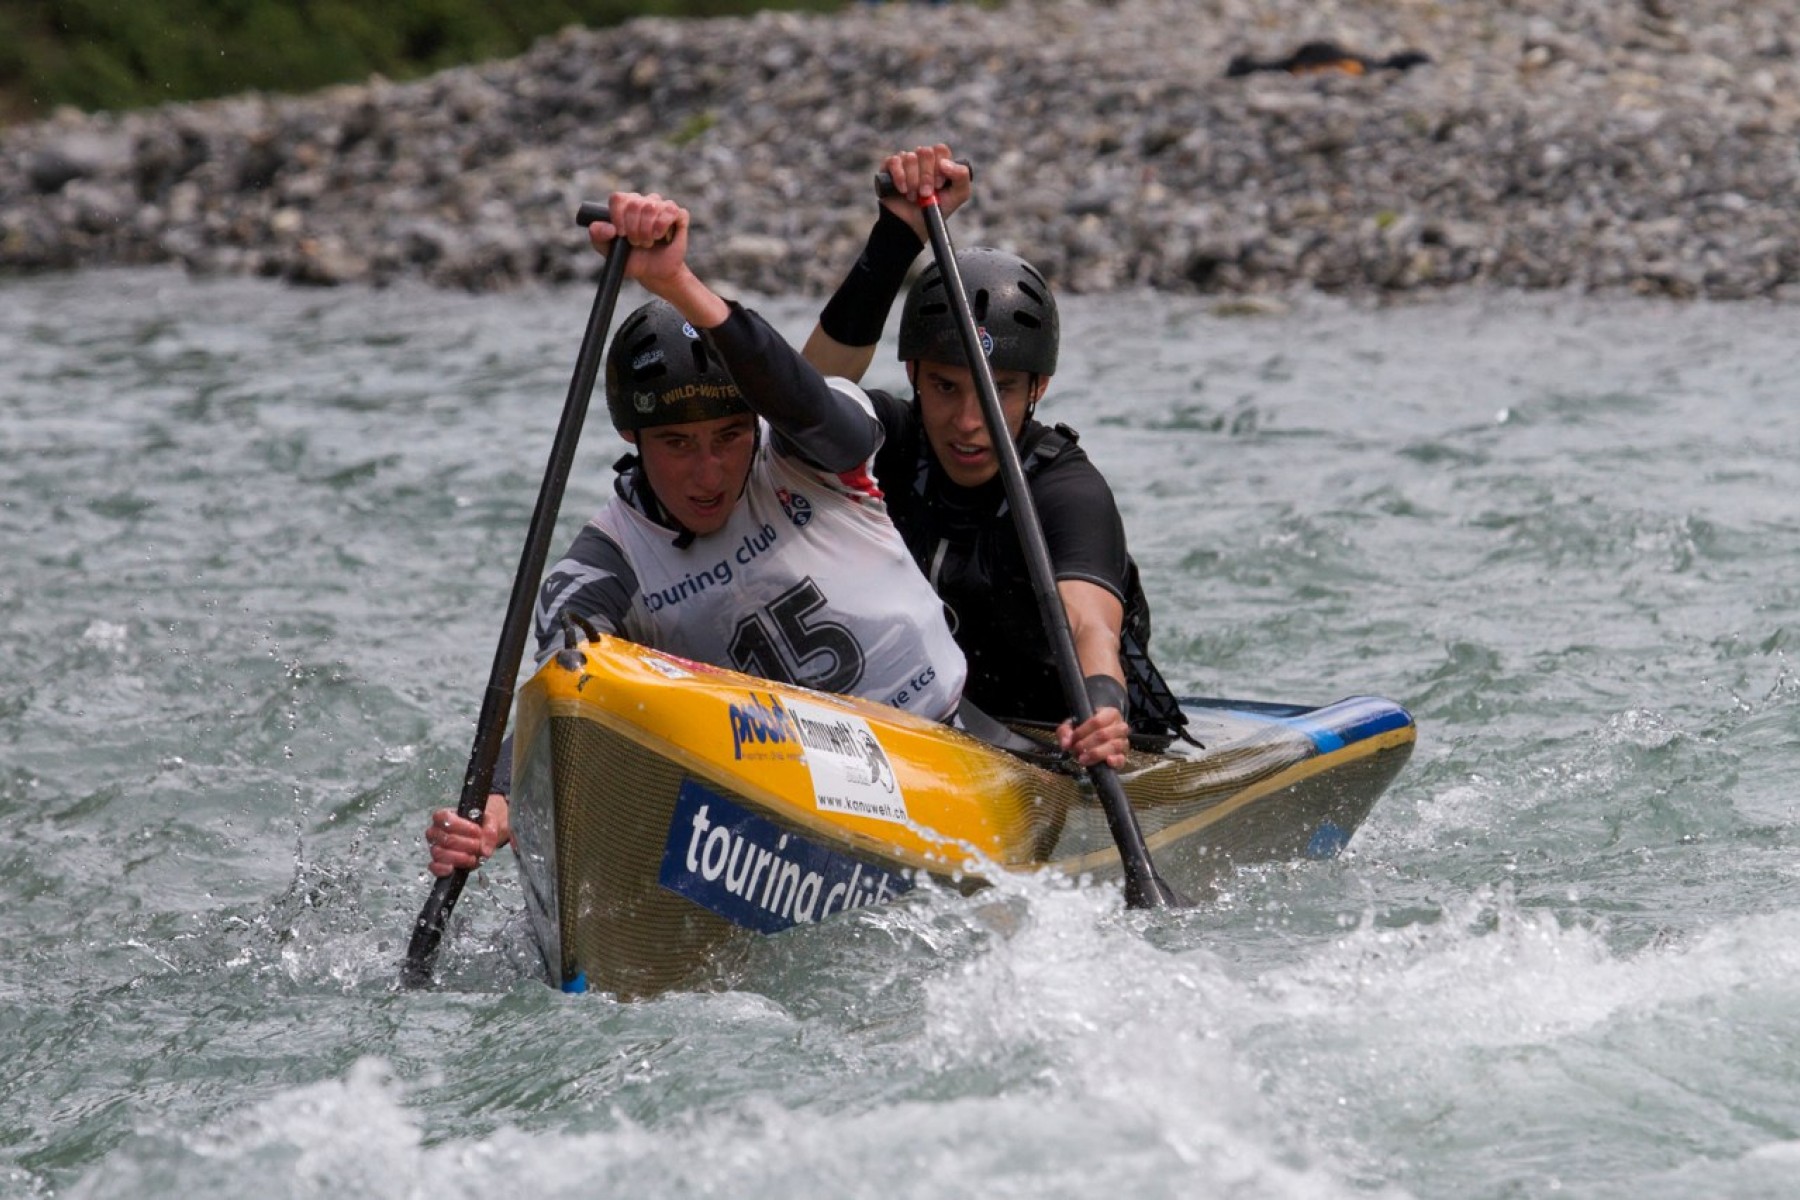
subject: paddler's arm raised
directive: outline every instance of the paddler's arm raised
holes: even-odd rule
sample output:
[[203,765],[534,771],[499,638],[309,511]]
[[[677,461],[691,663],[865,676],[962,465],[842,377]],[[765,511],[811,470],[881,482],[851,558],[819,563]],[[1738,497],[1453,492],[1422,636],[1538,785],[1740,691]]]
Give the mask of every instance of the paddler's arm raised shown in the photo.
[[972,196],[971,167],[955,160],[948,145],[940,144],[892,154],[880,167],[895,183],[899,193],[881,200],[880,212],[858,259],[821,312],[819,320],[802,353],[822,373],[860,381],[872,361],[892,305],[916,257],[926,244],[927,232],[919,206],[923,197],[935,195],[946,218]]
[[800,458],[813,467],[834,474],[856,470],[877,452],[881,432],[868,401],[849,380],[828,381],[758,315],[733,303],[728,320],[703,332],[739,387],[748,405],[774,429],[777,452]]
[[694,274],[687,261],[690,215],[685,208],[656,194],[614,193],[607,202],[609,219],[589,225],[590,240],[596,250],[605,255],[616,238],[624,238],[633,248],[625,273],[655,295],[669,302],[697,329],[707,329],[722,323],[729,314],[729,305]]
[[611,220],[590,225],[590,237],[596,249],[604,254],[615,237],[624,237],[634,247],[626,274],[677,309],[717,352],[751,409],[768,422],[782,443],[780,448],[832,473],[852,470],[872,456],[878,444],[879,427],[865,406],[852,396],[833,387],[756,314],[719,296],[692,271],[687,262],[690,216],[686,209],[659,196],[619,193],[608,199]]

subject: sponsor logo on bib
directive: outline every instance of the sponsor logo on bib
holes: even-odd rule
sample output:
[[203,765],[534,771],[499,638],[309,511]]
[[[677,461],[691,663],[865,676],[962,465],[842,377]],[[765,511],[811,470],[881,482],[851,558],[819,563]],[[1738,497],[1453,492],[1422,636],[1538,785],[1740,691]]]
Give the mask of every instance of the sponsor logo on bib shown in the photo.
[[803,527],[809,523],[813,515],[812,506],[809,500],[803,495],[784,488],[777,488],[777,497],[785,514],[796,527]]

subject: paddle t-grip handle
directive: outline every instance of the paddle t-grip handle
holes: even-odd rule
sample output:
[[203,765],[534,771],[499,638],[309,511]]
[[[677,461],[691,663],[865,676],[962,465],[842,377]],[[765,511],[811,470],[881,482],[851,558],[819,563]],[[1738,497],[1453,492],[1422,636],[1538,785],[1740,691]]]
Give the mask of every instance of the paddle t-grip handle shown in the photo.
[[[890,198],[899,194],[890,173],[884,170],[876,172],[875,181],[878,198]],[[972,167],[967,161],[958,159],[953,161],[962,166],[969,167],[971,183],[975,175]],[[941,186],[949,181],[939,181]]]
[[[600,221],[611,223],[609,206],[601,202],[587,201],[579,205],[575,215],[575,225],[585,229],[595,222]],[[658,244],[666,244],[673,240],[674,234],[672,231],[669,236],[662,239]]]

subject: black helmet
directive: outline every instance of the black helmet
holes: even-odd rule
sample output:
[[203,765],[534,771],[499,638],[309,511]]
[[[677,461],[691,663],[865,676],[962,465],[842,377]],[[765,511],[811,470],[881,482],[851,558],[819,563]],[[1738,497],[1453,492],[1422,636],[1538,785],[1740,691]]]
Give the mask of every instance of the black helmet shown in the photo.
[[[995,249],[973,248],[958,252],[956,262],[992,369],[1011,369],[1049,377],[1055,373],[1059,338],[1058,316],[1053,295],[1042,274],[1020,257]],[[899,359],[904,362],[928,360],[966,367],[966,355],[938,265],[934,262],[923,271],[910,290],[905,301],[899,333]]]
[[656,298],[630,314],[615,333],[606,359],[605,384],[607,405],[615,429],[623,431],[727,417],[751,411],[729,373],[691,324],[668,302]]

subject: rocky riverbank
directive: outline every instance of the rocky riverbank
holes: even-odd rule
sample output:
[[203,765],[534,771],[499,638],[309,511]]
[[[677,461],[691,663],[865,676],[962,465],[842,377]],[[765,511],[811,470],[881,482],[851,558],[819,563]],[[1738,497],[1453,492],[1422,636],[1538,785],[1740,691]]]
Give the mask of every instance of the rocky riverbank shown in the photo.
[[[959,242],[1003,244],[1032,258],[1066,289],[1095,292],[1141,285],[1202,292],[1393,291],[1482,283],[1734,298],[1783,293],[1800,277],[1800,53],[1780,12],[1715,0],[1116,0],[1016,0],[1004,8],[862,4],[840,14],[681,22],[647,19],[606,31],[566,30],[520,57],[397,85],[378,80],[301,97],[250,97],[114,115],[69,115],[0,132],[0,271],[179,261],[198,273],[245,273],[325,285],[419,277],[444,286],[486,289],[591,276],[599,263],[570,221],[576,202],[619,188],[660,190],[695,210],[697,256],[717,281],[763,292],[824,291],[853,256],[873,212],[870,174],[886,149],[941,138],[977,164],[978,203],[957,220]],[[1236,55],[1275,59],[1320,38],[1376,59],[1415,49],[1431,61],[1406,69],[1226,72]]]

